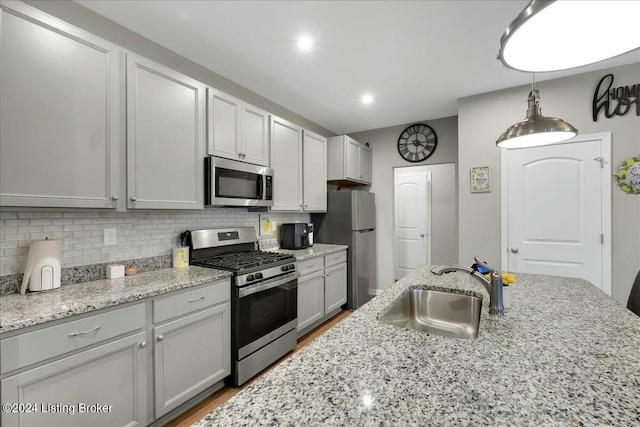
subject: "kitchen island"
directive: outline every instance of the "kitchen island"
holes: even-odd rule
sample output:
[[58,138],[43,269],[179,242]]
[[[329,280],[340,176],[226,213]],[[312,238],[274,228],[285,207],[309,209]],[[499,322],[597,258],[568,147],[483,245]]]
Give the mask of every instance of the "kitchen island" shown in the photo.
[[[512,304],[502,319],[488,317],[488,294],[475,280],[459,272],[435,277],[426,266],[415,270],[289,359],[198,422],[196,426],[269,425],[273,426],[474,425],[588,425],[640,425],[640,318],[584,280],[548,276],[519,274],[513,289]],[[450,288],[484,297],[479,336],[474,340],[448,338],[384,324],[377,319],[387,306],[407,288],[413,286],[434,289]]]

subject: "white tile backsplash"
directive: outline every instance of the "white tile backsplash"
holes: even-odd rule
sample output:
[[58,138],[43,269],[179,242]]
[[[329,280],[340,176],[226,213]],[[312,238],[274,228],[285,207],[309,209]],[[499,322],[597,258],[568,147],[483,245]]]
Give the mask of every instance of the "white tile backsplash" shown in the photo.
[[[252,226],[259,230],[259,213],[248,212],[245,208],[208,208],[201,211],[158,211],[102,212],[90,211],[56,212],[0,211],[0,276],[23,273],[30,242],[34,240],[51,239],[61,239],[63,243],[63,267],[72,267],[81,265],[112,262],[121,260],[151,257],[172,254],[172,248],[178,244],[179,233],[187,229],[235,226]],[[309,221],[309,214],[301,213],[279,213],[271,212],[270,217],[279,224],[286,222],[302,222]],[[103,228],[117,228],[117,245],[105,247],[103,240]]]

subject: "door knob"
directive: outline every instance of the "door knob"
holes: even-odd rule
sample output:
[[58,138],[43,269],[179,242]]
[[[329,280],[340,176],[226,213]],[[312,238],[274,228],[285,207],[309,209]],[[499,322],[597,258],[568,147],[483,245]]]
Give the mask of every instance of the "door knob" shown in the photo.
[[511,247],[511,252],[514,253],[514,254],[519,252],[519,249],[517,247],[513,247],[512,249]]

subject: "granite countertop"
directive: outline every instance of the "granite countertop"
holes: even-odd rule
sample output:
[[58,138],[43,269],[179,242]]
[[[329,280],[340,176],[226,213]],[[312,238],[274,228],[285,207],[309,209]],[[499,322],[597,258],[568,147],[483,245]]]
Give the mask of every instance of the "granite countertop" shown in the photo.
[[[640,425],[640,318],[584,280],[550,276],[519,274],[512,290],[512,304],[502,319],[488,317],[488,294],[475,280],[464,274],[432,275],[429,267],[421,267],[395,284],[284,362],[195,424],[200,427],[209,426],[266,425],[274,426],[485,425],[513,426],[570,425]],[[484,295],[480,333],[476,340],[453,339],[395,327],[378,322],[378,317],[393,300],[410,286],[429,288],[452,288]]]
[[35,325],[76,315],[135,301],[169,292],[204,284],[231,276],[230,272],[194,266],[182,269],[162,269],[143,273],[118,279],[108,279],[65,285],[53,290],[39,293],[11,294],[0,296],[0,334]]
[[344,250],[348,249],[348,245],[325,244],[315,243],[312,247],[298,250],[278,249],[277,252],[282,253],[294,255],[296,257],[297,261],[301,261],[327,255]]

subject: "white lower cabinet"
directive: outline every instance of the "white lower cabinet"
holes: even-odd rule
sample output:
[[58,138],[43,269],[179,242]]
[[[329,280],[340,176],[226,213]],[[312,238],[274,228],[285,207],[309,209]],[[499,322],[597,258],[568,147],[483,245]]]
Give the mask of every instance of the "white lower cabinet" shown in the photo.
[[347,275],[346,250],[301,262],[297,265],[301,275],[298,280],[298,323],[297,332],[299,337],[338,312],[347,301]]
[[324,283],[323,270],[312,273],[299,277],[298,282],[298,325],[297,327],[298,331],[302,331],[319,320],[324,316]]
[[[3,408],[1,424],[5,426],[33,427],[40,426],[147,426],[147,364],[148,358],[147,333],[144,329],[144,315],[140,318],[140,311],[129,308],[111,311],[104,317],[95,316],[76,321],[64,323],[62,328],[55,326],[4,340],[1,345],[7,347],[3,353],[16,352],[38,345],[45,349],[66,341],[75,341],[76,348],[84,346],[95,339],[101,329],[109,331],[109,326],[103,321],[114,321],[119,318],[131,325],[130,329],[139,331],[124,337],[42,364],[27,369],[14,375],[9,374],[1,380],[2,403],[16,405]],[[87,321],[94,325],[91,329],[81,330],[69,333],[61,329],[79,327],[84,328]],[[2,367],[5,372],[16,365],[10,362]],[[144,303],[139,307],[144,314]]]
[[228,376],[230,372],[230,303],[225,303],[175,320],[153,329],[154,343],[155,413],[157,419],[205,389]]
[[230,283],[228,279],[169,296],[158,298],[153,301],[153,320],[154,364],[155,419],[159,418],[229,375],[231,366],[230,319]]
[[77,319],[52,322],[50,326],[29,328],[25,332],[5,334],[0,342],[0,394],[3,405],[0,425],[21,427],[52,426],[147,426],[230,375],[230,281],[225,279],[208,284],[146,300],[126,307],[100,311],[93,315],[82,315]]
[[325,284],[324,307],[325,313],[330,313],[338,309],[347,302],[347,290],[346,286],[347,280],[347,267],[346,263],[342,263],[325,269]]

